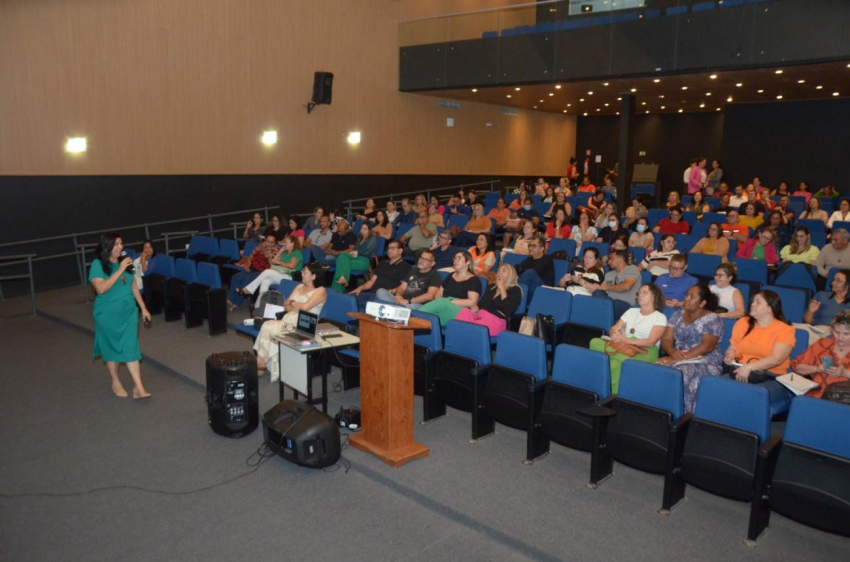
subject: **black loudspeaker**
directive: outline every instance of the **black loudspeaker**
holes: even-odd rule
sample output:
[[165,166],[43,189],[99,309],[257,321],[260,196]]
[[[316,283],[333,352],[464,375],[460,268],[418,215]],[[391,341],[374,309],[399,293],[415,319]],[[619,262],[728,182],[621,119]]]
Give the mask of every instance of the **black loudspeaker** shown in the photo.
[[295,400],[284,400],[263,415],[263,428],[266,445],[275,453],[285,459],[298,465],[313,468],[321,468],[333,465],[338,461],[341,455],[340,433],[334,419],[306,403]]
[[206,359],[206,372],[207,390],[206,399],[208,407],[208,423],[214,432],[229,437],[238,438],[249,434],[259,426],[258,398],[258,383],[256,358],[248,352],[227,352],[212,355]]
[[318,71],[314,73],[314,80],[312,100],[313,104],[331,104],[332,100],[333,73]]

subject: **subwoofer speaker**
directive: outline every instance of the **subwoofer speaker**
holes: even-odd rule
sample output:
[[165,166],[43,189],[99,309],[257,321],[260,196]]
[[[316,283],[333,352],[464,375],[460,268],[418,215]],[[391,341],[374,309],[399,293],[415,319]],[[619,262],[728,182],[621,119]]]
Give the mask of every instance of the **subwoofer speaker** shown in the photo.
[[329,72],[318,71],[314,73],[314,80],[312,100],[313,104],[331,104],[332,98],[333,74]]
[[227,352],[210,355],[206,361],[208,423],[214,432],[229,437],[238,438],[249,434],[259,426],[258,395],[258,384],[256,358],[248,352]]

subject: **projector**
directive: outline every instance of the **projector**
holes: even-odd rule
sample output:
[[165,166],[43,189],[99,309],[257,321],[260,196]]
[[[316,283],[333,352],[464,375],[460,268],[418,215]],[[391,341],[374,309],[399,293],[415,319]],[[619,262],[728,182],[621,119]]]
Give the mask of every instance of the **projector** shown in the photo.
[[407,324],[411,314],[411,309],[378,302],[369,302],[366,306],[365,312],[375,318],[389,320],[402,323]]

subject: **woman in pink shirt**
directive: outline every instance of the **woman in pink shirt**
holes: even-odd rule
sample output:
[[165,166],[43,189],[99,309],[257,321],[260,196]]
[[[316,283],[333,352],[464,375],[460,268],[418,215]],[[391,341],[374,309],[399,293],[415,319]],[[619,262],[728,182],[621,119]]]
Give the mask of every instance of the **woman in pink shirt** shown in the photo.
[[796,196],[801,196],[805,197],[806,203],[812,198],[812,194],[809,190],[809,185],[806,181],[801,181],[798,190],[791,195]]

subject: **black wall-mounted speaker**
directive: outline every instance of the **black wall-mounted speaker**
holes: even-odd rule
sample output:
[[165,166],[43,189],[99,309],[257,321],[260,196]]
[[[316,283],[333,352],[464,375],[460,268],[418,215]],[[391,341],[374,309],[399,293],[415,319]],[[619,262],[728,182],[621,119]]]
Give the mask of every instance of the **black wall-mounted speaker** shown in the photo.
[[331,104],[332,98],[333,74],[329,72],[318,71],[314,73],[314,80],[312,100],[313,104]]

